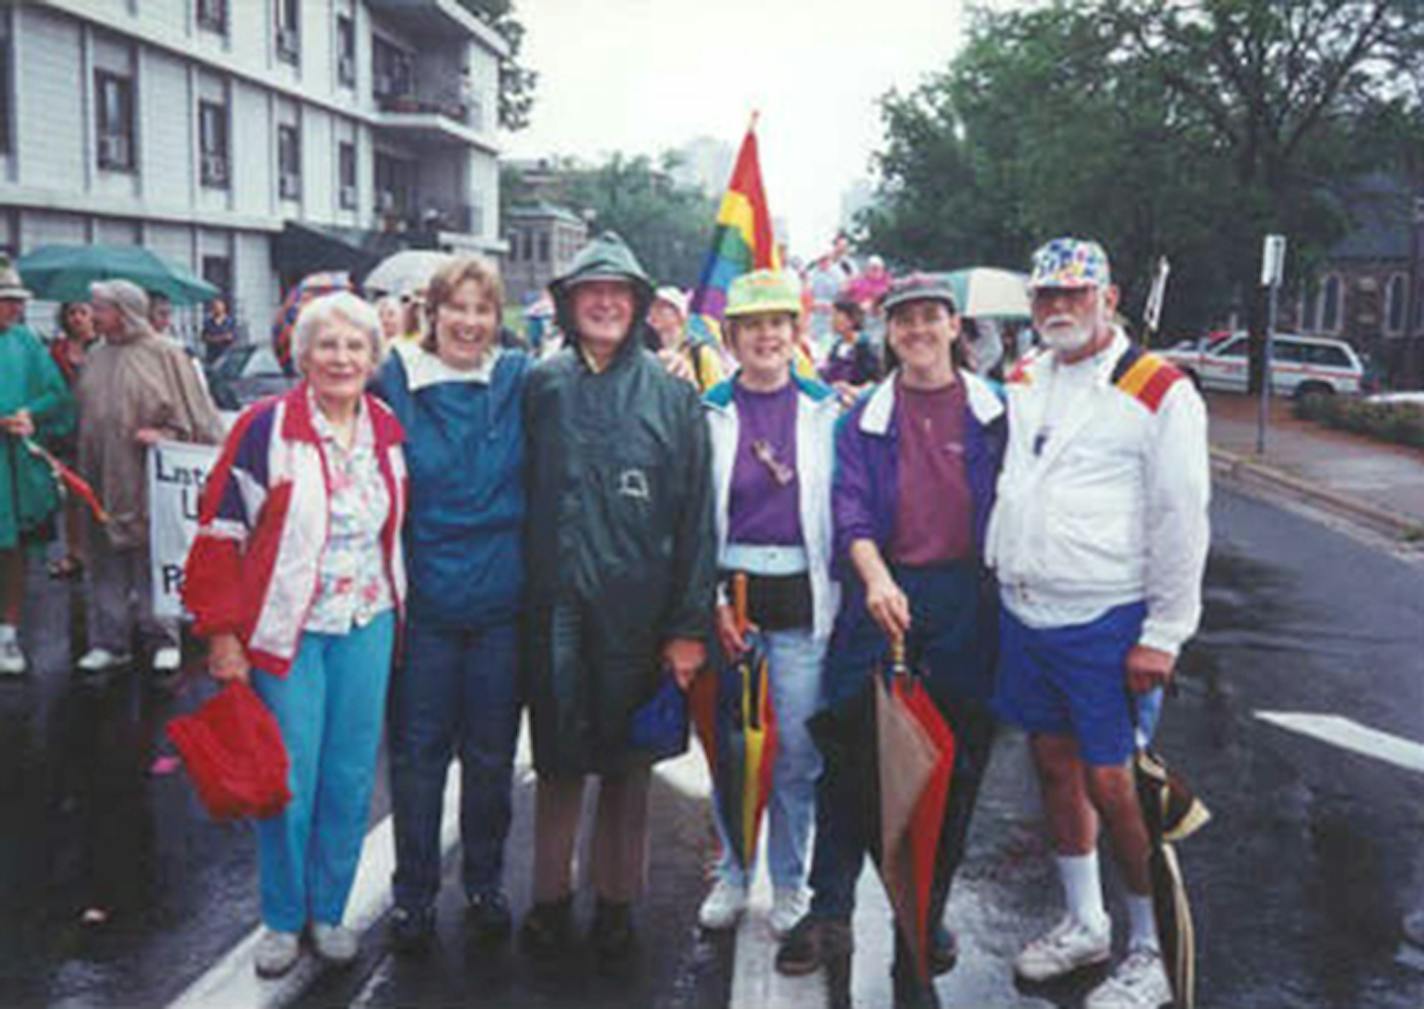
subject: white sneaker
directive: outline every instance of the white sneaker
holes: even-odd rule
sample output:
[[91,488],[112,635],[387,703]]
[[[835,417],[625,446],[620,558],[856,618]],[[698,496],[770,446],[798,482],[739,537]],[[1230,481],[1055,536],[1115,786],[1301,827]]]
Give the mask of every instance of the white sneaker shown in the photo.
[[178,671],[181,663],[181,655],[178,646],[162,646],[155,651],[152,662],[153,672],[161,674],[170,674]]
[[772,907],[768,921],[773,934],[778,940],[786,935],[809,910],[809,900],[805,890],[801,888],[778,888],[774,890]]
[[1174,999],[1160,952],[1152,947],[1138,947],[1131,950],[1109,978],[1091,992],[1085,1000],[1084,1009],[1156,1009]]
[[16,629],[13,625],[0,624],[0,675],[21,675],[26,671],[27,663],[24,655],[19,645]]
[[124,654],[114,654],[103,648],[92,648],[78,660],[77,665],[80,671],[87,673],[97,673],[119,668],[128,665],[131,661],[131,656]]
[[1019,977],[1032,982],[1041,982],[1064,975],[1085,966],[1104,962],[1110,958],[1111,934],[1110,924],[1106,922],[1096,930],[1079,922],[1071,914],[1066,916],[1050,931],[1027,944],[1014,961],[1014,970]]
[[311,925],[311,935],[316,952],[322,959],[335,964],[345,964],[355,960],[360,945],[354,932],[342,926],[318,923]]
[[746,888],[720,878],[701,905],[698,914],[698,920],[701,927],[713,931],[727,929],[735,925],[747,906],[747,892]]
[[256,947],[254,959],[256,973],[262,978],[275,978],[286,974],[296,963],[300,955],[299,934],[266,929]]

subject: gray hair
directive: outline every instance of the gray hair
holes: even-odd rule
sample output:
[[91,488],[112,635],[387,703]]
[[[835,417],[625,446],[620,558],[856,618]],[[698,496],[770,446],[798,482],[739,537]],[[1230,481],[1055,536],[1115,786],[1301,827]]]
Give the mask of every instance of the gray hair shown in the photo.
[[303,361],[319,333],[334,320],[339,318],[355,326],[364,332],[371,344],[373,363],[379,363],[383,354],[383,339],[379,318],[374,308],[360,297],[350,291],[339,291],[315,298],[303,307],[296,321],[292,339],[292,359],[301,371]]
[[144,290],[130,281],[118,278],[90,283],[90,296],[92,301],[106,301],[117,307],[122,320],[124,333],[130,338],[152,333],[148,318],[150,306],[150,298]]

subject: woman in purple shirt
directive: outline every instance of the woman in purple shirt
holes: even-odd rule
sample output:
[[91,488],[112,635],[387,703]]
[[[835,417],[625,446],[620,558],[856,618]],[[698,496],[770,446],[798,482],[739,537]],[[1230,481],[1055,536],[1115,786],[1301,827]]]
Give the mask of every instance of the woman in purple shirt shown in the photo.
[[[988,757],[994,726],[989,710],[996,629],[995,592],[981,559],[983,536],[1005,443],[1005,410],[992,388],[962,366],[958,344],[959,320],[951,288],[942,276],[917,274],[894,281],[883,299],[894,371],[846,415],[837,436],[833,497],[835,565],[846,587],[828,655],[822,688],[827,709],[844,712],[863,689],[867,670],[884,663],[891,641],[904,642],[910,665],[926,674],[925,687],[956,735],[953,782],[938,849],[929,912],[934,933],[930,961],[936,974],[951,969],[957,956],[954,938],[940,923],[952,876],[962,856],[970,817]],[[847,944],[855,888],[868,842],[850,768],[830,760],[819,784],[816,839],[810,882],[814,892],[810,912],[785,939],[778,954],[777,968],[790,975],[814,971],[825,954]],[[894,977],[897,1005],[938,1005],[933,986],[921,983],[909,952],[897,934]]]
[[[781,935],[804,914],[807,854],[821,760],[804,724],[820,702],[821,670],[840,595],[829,570],[832,539],[831,500],[834,430],[841,411],[830,388],[795,375],[792,367],[801,302],[800,283],[794,274],[762,269],[737,278],[730,287],[726,312],[727,343],[741,366],[733,378],[709,390],[703,401],[711,438],[719,569],[723,586],[735,572],[747,575],[750,619],[762,633],[767,648],[771,697],[777,718],[779,739],[768,806],[768,867],[773,887],[772,930]],[[724,849],[717,882],[700,909],[699,922],[709,930],[731,927],[745,908],[751,865],[741,866],[733,855],[725,824],[718,821]],[[720,594],[717,621],[719,644],[728,656],[737,655],[746,648],[724,594]]]

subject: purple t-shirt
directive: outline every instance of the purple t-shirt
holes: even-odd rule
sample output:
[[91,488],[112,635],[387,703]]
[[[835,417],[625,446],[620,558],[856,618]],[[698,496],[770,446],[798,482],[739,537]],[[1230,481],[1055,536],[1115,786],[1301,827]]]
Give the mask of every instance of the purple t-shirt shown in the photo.
[[728,542],[749,545],[803,546],[796,467],[797,388],[791,382],[775,392],[749,391],[738,382],[734,384],[733,396],[740,423],[739,437],[730,485]]
[[898,504],[891,550],[892,560],[903,565],[923,566],[963,559],[972,554],[971,514],[972,506],[964,462],[965,413],[966,403],[963,380],[937,390],[914,390],[897,383],[898,463]]

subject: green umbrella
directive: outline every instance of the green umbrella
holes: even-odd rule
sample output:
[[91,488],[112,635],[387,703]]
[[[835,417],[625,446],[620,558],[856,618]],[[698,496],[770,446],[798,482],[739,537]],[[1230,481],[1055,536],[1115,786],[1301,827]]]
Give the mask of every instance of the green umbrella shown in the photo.
[[83,301],[89,298],[89,285],[95,281],[114,279],[127,280],[150,292],[167,296],[174,304],[185,305],[209,300],[220,295],[217,288],[183,268],[167,261],[139,246],[88,245],[84,246],[49,245],[40,247],[19,259],[16,265],[26,285],[37,299],[53,301]]

